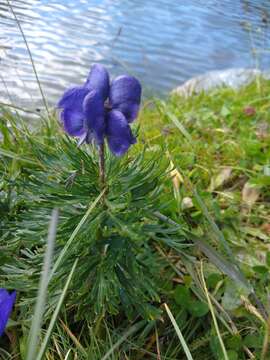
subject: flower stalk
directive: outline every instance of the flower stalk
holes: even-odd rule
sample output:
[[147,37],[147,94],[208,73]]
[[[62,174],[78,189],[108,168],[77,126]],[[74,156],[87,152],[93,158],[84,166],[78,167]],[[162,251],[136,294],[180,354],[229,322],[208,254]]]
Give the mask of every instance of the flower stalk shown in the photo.
[[104,146],[104,142],[99,145],[99,173],[100,187],[101,193],[104,190],[105,186],[105,161]]

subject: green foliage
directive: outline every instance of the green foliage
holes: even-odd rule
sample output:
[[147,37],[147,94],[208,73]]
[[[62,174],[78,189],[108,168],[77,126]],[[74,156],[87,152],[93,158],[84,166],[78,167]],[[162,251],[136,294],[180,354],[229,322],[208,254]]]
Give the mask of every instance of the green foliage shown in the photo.
[[178,285],[175,289],[174,292],[174,296],[175,302],[185,308],[188,308],[189,303],[191,300],[191,295],[189,290],[187,287]]
[[[56,207],[60,213],[55,252],[43,327],[43,336],[47,331],[50,318],[59,300],[61,292],[76,258],[78,262],[46,353],[47,359],[77,358],[82,359],[143,359],[160,358],[166,360],[185,359],[182,336],[194,359],[223,359],[223,355],[198,272],[198,262],[204,259],[204,275],[218,325],[229,359],[246,359],[250,351],[257,358],[261,358],[268,329],[260,314],[260,306],[248,296],[253,288],[261,302],[266,306],[269,281],[270,256],[269,251],[269,170],[269,82],[261,81],[259,91],[255,83],[236,92],[230,89],[220,89],[186,99],[173,96],[165,101],[155,101],[144,108],[140,118],[139,143],[124,157],[118,160],[106,152],[106,192],[104,201],[100,190],[96,149],[84,145],[78,149],[75,142],[64,136],[53,116],[48,124],[30,131],[20,116],[6,108],[1,109],[0,126],[2,137],[0,151],[0,286],[18,290],[19,295],[13,320],[8,328],[18,343],[9,347],[7,337],[0,340],[0,357],[10,351],[24,353],[38,288],[46,242],[48,225],[52,209]],[[167,303],[175,319],[174,327],[163,310],[162,303]],[[249,106],[255,108],[251,116],[244,110]],[[174,330],[179,327],[182,345]],[[256,191],[249,190],[255,184]]]
[[195,317],[200,317],[205,315],[208,313],[209,309],[206,303],[193,299],[190,291],[187,287],[183,286],[177,286],[174,291],[174,296],[176,304],[187,310],[188,310],[189,313]]
[[[118,160],[107,153],[106,170],[107,184],[108,190],[105,196],[105,203],[101,200],[82,226],[53,278],[50,288],[50,306],[54,303],[61,279],[66,278],[70,272],[75,258],[79,259],[75,279],[71,285],[68,306],[72,306],[76,322],[84,317],[89,306],[93,306],[93,312],[88,316],[94,318],[106,313],[117,314],[120,302],[130,317],[135,311],[147,318],[155,318],[158,312],[148,302],[159,302],[158,280],[162,265],[157,256],[151,249],[151,242],[167,245],[169,236],[174,234],[176,230],[171,226],[158,224],[152,213],[161,208],[159,196],[162,190],[162,180],[166,174],[166,163],[158,153],[153,158],[147,159],[144,152],[132,158],[128,157]],[[47,224],[52,208],[58,208],[60,212],[55,255],[56,259],[90,205],[100,193],[96,149],[78,148],[75,142],[58,134],[46,141],[30,137],[25,140],[24,146],[31,148],[32,156],[39,165],[33,168],[20,163],[20,168],[12,183],[17,202],[23,205],[6,224],[10,231],[4,235],[3,245],[9,245],[9,252],[5,254],[5,264],[2,268],[2,279],[22,294],[25,303],[27,298],[30,303],[34,299],[42,262]],[[8,174],[4,174],[3,181],[9,183],[10,179]],[[6,167],[11,160],[5,159]],[[181,249],[182,243],[178,242],[177,246]]]

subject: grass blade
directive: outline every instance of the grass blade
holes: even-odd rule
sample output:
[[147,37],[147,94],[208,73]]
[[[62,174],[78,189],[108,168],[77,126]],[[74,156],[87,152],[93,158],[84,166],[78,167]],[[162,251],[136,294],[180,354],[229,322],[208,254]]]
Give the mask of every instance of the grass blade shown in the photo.
[[[242,273],[239,268],[235,266],[225,259],[214,249],[204,241],[196,236],[192,232],[185,230],[187,229],[182,229],[183,232],[185,232],[190,240],[197,245],[204,255],[221,271],[227,275],[233,280],[239,283],[239,282],[252,292],[252,288],[251,286]],[[162,221],[181,228],[179,224],[172,220],[168,217],[158,212],[155,212],[154,215],[155,216]]]
[[130,336],[136,332],[143,327],[146,323],[146,322],[147,321],[143,320],[134,325],[118,340],[111,348],[102,358],[101,360],[105,360],[109,358],[118,347]]
[[187,139],[190,144],[192,143],[192,139],[190,135],[185,128],[182,123],[178,120],[176,116],[170,112],[166,111],[166,114],[169,118],[180,131],[185,138]]
[[58,210],[53,210],[50,224],[49,229],[47,244],[47,248],[45,253],[43,266],[42,273],[40,280],[38,295],[33,318],[29,335],[27,350],[26,360],[35,360],[39,337],[42,324],[42,319],[44,312],[46,300],[46,296],[49,279],[49,275],[51,268],[51,264],[53,256],[53,252],[56,234],[58,218]]
[[204,291],[207,299],[208,304],[212,317],[217,334],[224,357],[224,360],[229,360],[225,346],[221,335],[219,329],[213,306],[212,305],[204,277],[203,270],[203,264],[201,261],[201,278],[203,286]]
[[77,338],[64,322],[60,319],[60,322],[63,328],[68,335],[71,340],[73,341],[76,346],[76,347],[87,359],[87,352],[86,352],[81,344]]
[[51,335],[57,319],[59,313],[65,297],[70,283],[72,279],[74,273],[78,262],[77,258],[74,263],[71,271],[69,275],[64,288],[58,302],[55,310],[53,314],[47,331],[38,354],[36,358],[36,360],[42,360],[49,342]]
[[49,117],[49,111],[47,103],[41,85],[37,72],[32,55],[31,51],[26,38],[24,32],[15,12],[9,0],[7,0],[7,2],[13,15],[16,22],[20,31],[26,47],[28,52],[31,63],[36,79],[40,92],[44,105],[48,115]]
[[[225,259],[214,249],[201,239],[199,238],[189,231],[183,229],[182,231],[186,233],[191,240],[195,243],[206,256],[217,268],[228,276],[234,281],[239,282],[249,291],[250,297],[256,304],[259,311],[263,318],[267,321],[268,317],[268,313],[263,304],[257,296],[252,285],[248,281],[240,269],[233,263],[231,263]],[[172,220],[166,216],[158,212],[154,212],[154,216],[160,219],[161,221],[166,222],[172,225],[178,226],[180,229],[180,225]]]
[[41,115],[37,112],[32,110],[25,109],[27,108],[22,108],[22,107],[11,104],[6,103],[2,102],[0,102],[0,107],[13,109],[16,110],[26,113],[27,113],[39,116]]
[[214,249],[201,239],[200,239],[192,234],[190,234],[192,240],[216,267],[231,278],[232,280],[237,282],[244,286],[251,292],[252,288],[242,273],[232,264],[224,258]]
[[169,308],[166,303],[164,305],[167,313],[170,319],[178,337],[180,341],[184,351],[188,360],[193,360],[193,358],[188,347],[184,338],[179,327],[178,326]]
[[66,355],[65,354],[65,359],[63,360],[68,360],[69,356],[69,354],[70,354],[72,349],[69,349]]
[[0,148],[0,155],[8,157],[12,159],[22,161],[28,163],[32,165],[36,165],[37,166],[39,165],[38,162],[36,162],[30,159],[19,156],[19,155],[7,150]]
[[207,220],[211,227],[217,239],[221,244],[226,252],[229,258],[235,263],[235,260],[231,250],[227,243],[227,242],[223,234],[220,230],[210,214],[206,206],[201,198],[195,189],[194,188],[193,193],[195,198],[203,214]]
[[68,249],[72,243],[79,231],[82,226],[83,225],[90,214],[102,198],[106,190],[105,188],[89,207],[87,211],[80,221],[68,240],[65,245],[57,259],[57,261],[55,263],[50,276],[50,279],[56,271],[63,259]]

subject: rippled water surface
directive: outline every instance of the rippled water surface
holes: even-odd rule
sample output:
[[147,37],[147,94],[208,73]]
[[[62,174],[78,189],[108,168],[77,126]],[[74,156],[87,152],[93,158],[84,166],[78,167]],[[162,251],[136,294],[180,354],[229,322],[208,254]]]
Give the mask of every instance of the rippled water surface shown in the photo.
[[[30,48],[39,77],[47,99],[53,105],[66,86],[82,83],[92,62],[100,62],[106,65],[112,74],[129,73],[138,77],[144,85],[145,94],[164,94],[190,77],[209,70],[233,67],[249,67],[258,65],[264,68],[270,65],[269,46],[270,2],[266,0],[204,0],[57,0],[9,0],[11,5],[20,23]],[[40,102],[40,95],[35,77],[22,35],[7,0],[0,1],[0,98],[25,106],[37,106]],[[256,53],[252,52],[252,48],[256,48]]]

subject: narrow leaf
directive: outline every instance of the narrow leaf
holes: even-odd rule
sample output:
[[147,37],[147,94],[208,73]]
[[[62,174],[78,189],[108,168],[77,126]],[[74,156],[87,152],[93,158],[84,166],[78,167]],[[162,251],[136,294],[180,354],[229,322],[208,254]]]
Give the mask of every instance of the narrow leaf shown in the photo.
[[252,290],[252,288],[250,284],[249,284],[244,276],[240,270],[224,258],[214,249],[201,239],[198,238],[192,234],[190,234],[192,240],[209,259],[218,269],[230,277],[230,278],[238,283],[241,283],[250,293]]
[[192,143],[192,139],[190,135],[185,128],[182,123],[178,120],[176,116],[170,112],[167,111],[166,114],[169,118],[180,131],[187,140],[191,143]]
[[57,225],[58,219],[58,211],[53,209],[49,230],[47,244],[47,248],[45,253],[43,266],[42,273],[39,286],[38,295],[33,318],[29,335],[26,360],[35,360],[39,337],[42,324],[42,318],[44,313],[46,300],[46,296],[49,279],[49,275],[51,268],[51,264],[53,256],[53,252],[56,234]]
[[19,155],[10,151],[0,148],[0,155],[2,155],[6,157],[8,157],[15,160],[19,160],[33,165],[39,165],[38,162],[32,160],[24,157],[22,157]]
[[132,335],[140,329],[147,323],[145,322],[147,321],[143,320],[134,325],[118,340],[111,348],[102,358],[101,360],[105,360],[109,358],[114,352],[128,337]]
[[56,271],[59,266],[72,243],[78,233],[80,229],[87,219],[90,214],[96,206],[103,196],[106,190],[105,188],[89,207],[87,211],[80,221],[68,240],[65,245],[57,259],[50,275],[50,280]]
[[223,354],[224,358],[224,360],[229,360],[229,359],[224,343],[221,335],[219,329],[214,309],[211,302],[204,277],[203,270],[203,264],[201,261],[201,277],[205,294],[207,299],[208,304],[212,317],[217,334]]
[[178,326],[169,308],[166,303],[164,305],[167,313],[172,323],[178,337],[180,341],[184,351],[188,360],[193,360],[193,358],[188,347],[184,338],[179,327]]
[[49,342],[51,335],[57,319],[59,313],[65,297],[70,283],[76,268],[78,262],[77,258],[74,263],[63,290],[51,319],[49,326],[42,344],[40,349],[37,355],[36,360],[42,360]]

